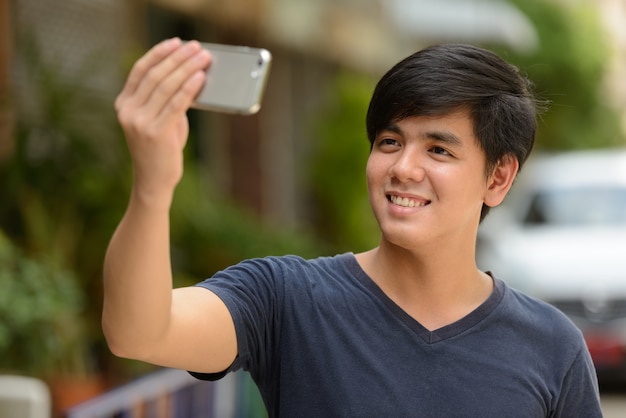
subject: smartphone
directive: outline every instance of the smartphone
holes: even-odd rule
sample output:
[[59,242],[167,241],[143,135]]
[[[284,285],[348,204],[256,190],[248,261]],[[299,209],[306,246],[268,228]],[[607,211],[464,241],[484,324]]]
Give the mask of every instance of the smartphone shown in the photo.
[[209,50],[212,56],[212,62],[207,71],[207,78],[205,84],[192,105],[193,108],[229,113],[246,114],[253,114],[259,111],[263,94],[269,73],[272,56],[270,52],[266,49],[241,46],[207,43],[201,43],[202,47]]

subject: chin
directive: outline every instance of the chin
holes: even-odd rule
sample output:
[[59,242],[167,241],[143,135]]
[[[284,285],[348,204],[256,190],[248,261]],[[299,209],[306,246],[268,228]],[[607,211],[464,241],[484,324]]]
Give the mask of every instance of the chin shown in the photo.
[[406,229],[400,233],[383,232],[382,239],[388,246],[400,248],[407,250],[418,250],[429,244],[429,240],[423,232],[411,234],[406,232]]

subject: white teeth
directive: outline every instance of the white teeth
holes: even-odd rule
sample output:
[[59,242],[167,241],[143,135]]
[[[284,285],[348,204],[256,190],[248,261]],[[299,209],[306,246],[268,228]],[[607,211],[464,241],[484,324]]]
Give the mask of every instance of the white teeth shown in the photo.
[[426,204],[425,202],[421,202],[417,201],[404,197],[404,198],[397,196],[391,196],[391,201],[395,204],[400,206],[413,208],[414,207],[425,206]]

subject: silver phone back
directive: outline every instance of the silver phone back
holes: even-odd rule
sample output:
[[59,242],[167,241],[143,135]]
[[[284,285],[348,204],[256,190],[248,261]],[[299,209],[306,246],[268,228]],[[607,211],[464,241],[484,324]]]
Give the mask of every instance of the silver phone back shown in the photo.
[[204,87],[196,98],[195,102],[192,107],[202,109],[233,113],[252,114],[258,112],[269,72],[271,60],[271,53],[264,49],[239,46],[203,43],[203,47],[210,51],[212,55],[212,62],[207,72],[207,79]]

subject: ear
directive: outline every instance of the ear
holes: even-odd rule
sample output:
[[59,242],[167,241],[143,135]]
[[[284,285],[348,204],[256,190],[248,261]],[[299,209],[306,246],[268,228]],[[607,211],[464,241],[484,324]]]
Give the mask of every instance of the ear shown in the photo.
[[519,166],[518,160],[514,156],[509,154],[501,158],[493,172],[490,176],[487,183],[487,188],[485,194],[484,203],[490,207],[495,207],[501,203],[510,189],[518,172]]

